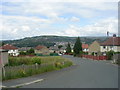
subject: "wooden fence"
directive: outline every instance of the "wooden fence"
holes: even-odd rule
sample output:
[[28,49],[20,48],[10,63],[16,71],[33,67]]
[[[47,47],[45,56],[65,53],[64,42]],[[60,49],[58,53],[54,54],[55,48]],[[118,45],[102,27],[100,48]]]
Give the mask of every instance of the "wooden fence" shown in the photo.
[[106,56],[99,56],[87,55],[82,55],[82,57],[91,59],[96,60],[107,60],[109,58]]
[[20,76],[21,73],[21,76],[25,74],[23,73],[31,73],[36,71],[41,72],[43,72],[43,69],[47,67],[49,68],[49,66],[53,66],[56,64],[52,63],[49,63],[51,64],[42,64],[38,65],[38,64],[31,65],[27,65],[13,66],[6,66],[3,68],[1,69],[3,69],[2,72],[3,75],[1,75],[5,78],[9,78],[9,79],[13,77]]

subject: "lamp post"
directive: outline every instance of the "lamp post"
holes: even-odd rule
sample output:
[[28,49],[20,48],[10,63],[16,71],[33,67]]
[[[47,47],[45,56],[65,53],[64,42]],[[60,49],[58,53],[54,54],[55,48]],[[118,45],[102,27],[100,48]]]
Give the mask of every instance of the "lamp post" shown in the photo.
[[115,64],[116,60],[115,62],[114,50],[114,39],[116,36],[116,34],[113,34],[113,61]]
[[109,38],[109,34],[112,34],[113,35],[112,39],[113,39],[112,43],[113,41],[113,49],[112,47],[113,51],[113,62],[117,62],[115,61],[114,50],[114,43],[115,43],[114,39],[116,36],[116,34],[110,33],[108,32],[110,31],[107,31],[107,35]]

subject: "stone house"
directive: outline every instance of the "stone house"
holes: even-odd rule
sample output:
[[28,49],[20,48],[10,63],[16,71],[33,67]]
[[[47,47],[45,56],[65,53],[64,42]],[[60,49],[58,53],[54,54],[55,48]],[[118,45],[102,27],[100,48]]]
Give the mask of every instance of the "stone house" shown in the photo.
[[88,53],[90,56],[93,52],[94,54],[95,55],[99,55],[100,53],[100,43],[98,41],[94,41],[93,43],[89,45],[88,49],[89,49]]

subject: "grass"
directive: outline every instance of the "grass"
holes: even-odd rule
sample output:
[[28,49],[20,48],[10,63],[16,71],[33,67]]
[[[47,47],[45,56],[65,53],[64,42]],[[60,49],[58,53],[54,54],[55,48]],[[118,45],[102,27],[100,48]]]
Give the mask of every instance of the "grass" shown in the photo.
[[[6,80],[19,78],[24,77],[31,76],[33,75],[42,73],[51,71],[55,70],[59,70],[63,68],[68,67],[72,65],[72,62],[68,59],[58,56],[48,56],[44,57],[9,57],[9,60],[10,64],[9,64],[11,68],[11,70],[9,67],[7,71],[6,69],[6,76],[2,78],[2,80]],[[23,64],[27,66],[30,66],[29,68],[23,68],[21,65]],[[39,63],[41,64],[38,64],[37,69],[35,66],[35,61],[37,61]],[[21,66],[21,68],[15,68],[18,67]],[[32,65],[34,66],[31,67],[31,65]],[[21,62],[23,63],[20,63]]]

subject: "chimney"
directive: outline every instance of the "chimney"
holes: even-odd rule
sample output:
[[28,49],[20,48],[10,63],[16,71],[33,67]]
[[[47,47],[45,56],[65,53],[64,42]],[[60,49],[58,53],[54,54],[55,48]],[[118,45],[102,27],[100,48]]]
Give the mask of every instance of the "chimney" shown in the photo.
[[116,37],[116,34],[113,34],[113,37]]

